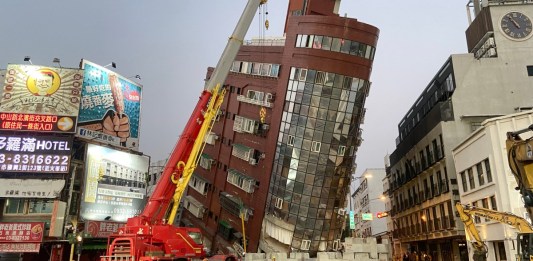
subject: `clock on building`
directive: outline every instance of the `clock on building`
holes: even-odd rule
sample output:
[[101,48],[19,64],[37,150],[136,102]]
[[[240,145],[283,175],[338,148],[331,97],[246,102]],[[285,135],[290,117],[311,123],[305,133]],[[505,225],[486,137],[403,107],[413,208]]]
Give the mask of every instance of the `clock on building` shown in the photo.
[[524,40],[530,37],[532,33],[532,22],[528,16],[520,12],[513,11],[506,14],[501,18],[501,22],[500,24],[502,32],[511,39],[516,40]]

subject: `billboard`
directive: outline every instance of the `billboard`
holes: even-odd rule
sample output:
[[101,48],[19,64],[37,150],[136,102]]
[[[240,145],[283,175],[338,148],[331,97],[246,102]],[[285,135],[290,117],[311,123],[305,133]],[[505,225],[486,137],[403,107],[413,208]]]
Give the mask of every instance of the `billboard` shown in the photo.
[[[78,127],[87,130],[82,133],[91,133],[87,131],[99,132],[111,136],[119,138],[119,145],[129,149],[138,150],[139,142],[139,129],[140,107],[142,88],[140,84],[131,81],[103,67],[82,59],[82,67],[84,70],[84,79],[83,84]],[[86,138],[80,131],[77,135]],[[101,141],[111,144],[106,138]]]
[[82,196],[80,216],[86,220],[101,221],[108,221],[125,222],[129,218],[139,214],[144,206],[146,198],[146,177],[148,172],[149,162],[149,157],[124,152],[105,147],[92,144],[88,144],[86,156],[85,177],[85,188]]
[[[3,92],[0,102],[0,112],[4,113],[0,126],[1,129],[10,130],[19,130],[74,133],[80,104],[83,76],[83,71],[80,69],[46,67],[34,65],[15,65],[11,64],[6,68]],[[33,115],[32,120],[27,119]],[[54,124],[54,128],[49,126]]]
[[0,134],[0,172],[13,172],[36,173],[68,173],[72,150],[73,136],[38,136],[28,133],[26,134]]
[[0,183],[4,185],[0,189],[0,197],[33,198],[56,198],[60,196],[60,191],[64,188],[65,184],[65,180],[61,179],[60,180],[46,179],[0,179]]

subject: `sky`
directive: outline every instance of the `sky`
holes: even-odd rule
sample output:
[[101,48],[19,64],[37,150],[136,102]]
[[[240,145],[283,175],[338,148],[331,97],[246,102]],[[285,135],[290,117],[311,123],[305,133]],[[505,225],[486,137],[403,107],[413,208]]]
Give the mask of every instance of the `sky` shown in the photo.
[[[0,68],[5,68],[9,64],[24,64],[23,57],[30,56],[34,65],[55,66],[51,61],[55,58],[60,58],[62,67],[77,68],[82,57],[101,66],[116,62],[116,72],[126,77],[141,75],[141,80],[131,78],[143,85],[140,127],[140,151],[152,157],[152,162],[168,157],[174,146],[203,88],[207,67],[215,66],[246,4],[247,0],[164,0],[152,1],[130,0],[99,0],[83,1],[61,0],[46,1],[30,0],[2,1],[0,13]],[[339,14],[378,27],[380,32],[371,78],[372,85],[365,106],[367,110],[363,125],[362,144],[357,153],[357,177],[367,168],[384,168],[384,157],[395,150],[395,140],[398,135],[397,125],[429,82],[451,54],[467,53],[465,33],[468,25],[467,1],[431,1],[413,0],[407,1],[343,0]],[[288,0],[270,0],[261,13],[267,15],[270,25],[265,36],[282,36]],[[246,40],[259,35],[261,26],[257,15],[248,32]]]

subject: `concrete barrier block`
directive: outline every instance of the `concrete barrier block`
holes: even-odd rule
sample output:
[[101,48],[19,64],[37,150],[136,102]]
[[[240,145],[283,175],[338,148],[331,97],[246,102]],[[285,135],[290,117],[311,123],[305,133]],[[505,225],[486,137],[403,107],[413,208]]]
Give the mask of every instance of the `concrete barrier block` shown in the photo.
[[293,252],[291,252],[289,256],[290,259],[307,260],[311,259],[310,258],[309,253]]
[[355,253],[354,256],[355,257],[351,260],[364,261],[371,261],[371,260],[368,255],[367,253]]
[[383,244],[378,244],[377,247],[377,252],[380,253],[389,253],[388,246]]

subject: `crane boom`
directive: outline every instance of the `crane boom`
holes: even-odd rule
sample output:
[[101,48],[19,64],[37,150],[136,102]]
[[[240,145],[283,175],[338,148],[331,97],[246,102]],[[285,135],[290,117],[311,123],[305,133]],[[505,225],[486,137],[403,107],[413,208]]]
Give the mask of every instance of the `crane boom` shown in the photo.
[[178,162],[187,162],[194,142],[198,137],[198,133],[200,129],[200,122],[204,121],[203,113],[212,95],[213,90],[217,84],[223,84],[228,74],[232,64],[237,54],[256,11],[260,5],[266,3],[266,0],[249,0],[232,35],[229,39],[227,44],[210,78],[207,83],[198,103],[184,129],[184,131],[180,137],[163,170],[161,178],[146,206],[140,216],[145,220],[149,220],[151,223],[163,220],[172,201],[175,190],[175,186],[170,180],[178,180],[181,175],[181,171],[178,167]]
[[[133,261],[150,260],[186,260],[206,257],[201,234],[199,228],[182,228],[173,226],[174,219],[181,198],[198,163],[200,155],[205,145],[205,138],[212,127],[217,113],[223,102],[225,90],[222,86],[230,70],[232,64],[239,50],[248,29],[259,6],[267,2],[267,0],[249,0],[232,35],[229,39],[216,67],[202,92],[198,102],[165,165],[161,177],[141,214],[128,219],[127,224],[119,230],[118,234],[110,235],[108,243],[107,255],[101,257],[101,261],[129,260]],[[168,222],[164,221],[168,215]]]

